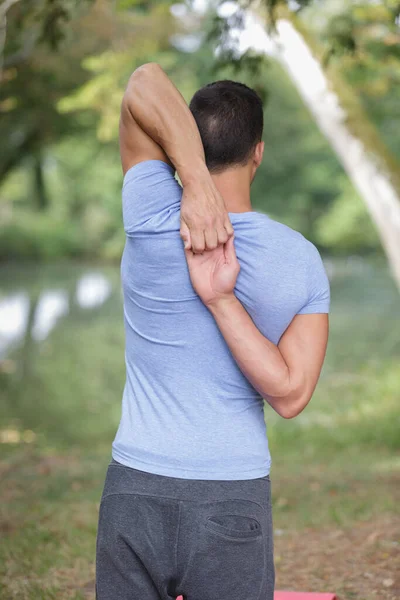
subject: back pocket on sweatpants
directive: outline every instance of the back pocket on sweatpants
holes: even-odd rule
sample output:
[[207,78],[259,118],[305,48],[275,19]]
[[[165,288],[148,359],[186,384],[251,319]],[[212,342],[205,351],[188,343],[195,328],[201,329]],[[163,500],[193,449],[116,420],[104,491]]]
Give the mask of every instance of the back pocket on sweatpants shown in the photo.
[[[268,590],[268,582],[273,574],[268,572],[268,555],[270,551],[270,543],[269,536],[264,534],[263,525],[267,520],[263,516],[263,508],[255,503],[241,500],[227,500],[205,503],[198,511],[196,523],[191,532],[190,549],[187,557],[182,584],[182,593],[195,600],[271,600]],[[194,513],[196,509],[193,505],[190,509]]]
[[224,513],[208,517],[205,524],[206,528],[220,535],[226,536],[235,539],[250,539],[258,537],[262,535],[261,526],[257,519],[241,514],[228,514]]

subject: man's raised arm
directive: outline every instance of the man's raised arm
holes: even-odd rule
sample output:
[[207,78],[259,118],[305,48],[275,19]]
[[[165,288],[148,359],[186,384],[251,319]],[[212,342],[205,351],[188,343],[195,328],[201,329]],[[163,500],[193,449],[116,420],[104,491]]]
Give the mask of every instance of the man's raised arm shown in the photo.
[[205,163],[204,151],[197,125],[185,100],[158,64],[148,63],[138,68],[131,76],[122,102],[120,128],[120,147],[122,164],[124,173],[130,168],[141,161],[155,159],[171,163],[177,171],[183,186],[183,192],[181,210],[181,235],[185,242],[185,248],[192,248],[194,252],[200,253],[207,249],[213,249],[226,242],[233,231],[223,199],[217,190]]

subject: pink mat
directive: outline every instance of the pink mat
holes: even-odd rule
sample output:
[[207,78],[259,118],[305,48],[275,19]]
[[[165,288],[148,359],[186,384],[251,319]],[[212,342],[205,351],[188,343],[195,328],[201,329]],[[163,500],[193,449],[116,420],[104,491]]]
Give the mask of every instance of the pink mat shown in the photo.
[[[336,596],[334,594],[326,593],[311,593],[301,592],[279,591],[274,592],[274,600],[336,600]],[[183,596],[179,596],[176,600],[184,600]]]
[[336,600],[336,596],[334,594],[326,593],[313,593],[299,592],[279,591],[274,592],[274,600]]

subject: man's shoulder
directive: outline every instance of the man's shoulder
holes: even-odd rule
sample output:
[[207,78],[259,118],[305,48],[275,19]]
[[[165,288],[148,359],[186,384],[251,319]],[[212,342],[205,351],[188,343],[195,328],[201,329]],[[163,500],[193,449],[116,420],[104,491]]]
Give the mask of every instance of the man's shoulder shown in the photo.
[[266,247],[276,246],[290,253],[300,254],[302,256],[312,256],[318,251],[315,245],[300,232],[285,224],[272,218],[265,213],[254,211],[251,213],[245,213],[252,216],[253,222],[255,226],[252,231],[257,237],[259,242],[264,243]]

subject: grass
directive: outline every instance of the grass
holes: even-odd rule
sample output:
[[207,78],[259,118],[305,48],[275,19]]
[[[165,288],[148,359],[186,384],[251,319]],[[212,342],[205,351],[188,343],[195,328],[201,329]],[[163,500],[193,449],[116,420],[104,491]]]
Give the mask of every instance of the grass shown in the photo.
[[[398,406],[400,398],[400,298],[384,266],[372,264],[356,274],[338,266],[332,282],[331,336],[326,361],[314,399],[304,413],[292,421],[281,420],[267,405],[265,411],[273,462],[272,471],[277,579],[279,588],[337,591],[342,599],[392,600],[398,591],[395,573],[399,495],[399,433]],[[122,317],[118,289],[112,299],[92,313],[75,308],[41,345],[32,345],[29,340],[0,367],[0,537],[0,598],[6,600],[93,599],[94,563],[98,507],[112,440],[118,423],[124,378]],[[23,282],[22,276],[7,269],[6,290],[14,289],[10,277]]]

